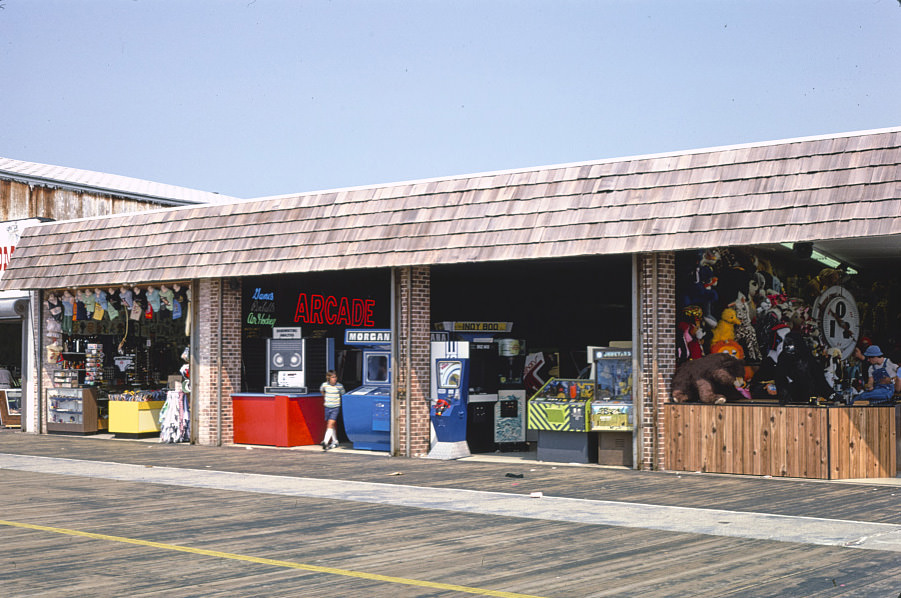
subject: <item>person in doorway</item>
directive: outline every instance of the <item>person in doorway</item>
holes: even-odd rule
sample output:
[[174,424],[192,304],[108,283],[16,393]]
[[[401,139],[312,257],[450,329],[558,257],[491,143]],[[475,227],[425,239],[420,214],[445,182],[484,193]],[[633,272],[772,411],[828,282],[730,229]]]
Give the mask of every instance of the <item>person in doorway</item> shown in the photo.
[[872,404],[887,404],[892,402],[895,389],[895,379],[898,373],[898,366],[883,355],[881,348],[877,345],[871,345],[862,353],[869,365],[867,377],[866,390],[850,400],[849,404],[861,400],[865,400]]
[[341,404],[341,400],[345,390],[342,384],[338,382],[337,375],[334,370],[327,371],[327,379],[320,387],[320,391],[324,399],[326,427],[325,435],[321,445],[324,451],[339,446],[337,439],[337,419],[340,413]]
[[5,389],[12,388],[14,380],[9,370],[4,366],[0,364],[0,389]]

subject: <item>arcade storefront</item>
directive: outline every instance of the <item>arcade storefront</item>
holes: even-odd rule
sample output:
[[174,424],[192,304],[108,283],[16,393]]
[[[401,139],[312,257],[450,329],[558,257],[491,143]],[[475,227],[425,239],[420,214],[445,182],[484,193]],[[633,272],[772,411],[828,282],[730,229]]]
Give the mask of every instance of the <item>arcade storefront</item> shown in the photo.
[[[631,370],[633,272],[631,256],[493,264],[470,264],[430,268],[428,303],[431,341],[429,397],[433,448],[451,411],[442,412],[437,360],[448,357],[447,347],[465,351],[465,398],[454,413],[467,454],[534,450],[555,444],[548,432],[563,432],[556,441],[580,439],[583,462],[602,462],[600,446],[617,445],[615,465],[631,465],[633,457]],[[318,444],[323,437],[322,404],[319,388],[328,370],[335,370],[347,391],[338,427],[340,439],[356,449],[392,451],[392,434],[408,424],[398,420],[398,406],[391,401],[397,394],[394,355],[398,355],[396,301],[391,271],[383,270],[242,278],[242,334],[241,392],[231,394],[235,443],[287,446]],[[630,365],[616,411],[627,415],[614,422],[601,422],[591,431],[586,418],[578,430],[563,422],[530,425],[528,401],[551,380],[590,379],[594,374],[590,351],[613,343],[622,347]],[[553,398],[562,409],[571,401],[584,407],[594,396],[567,397]],[[609,282],[599,291],[594,283],[599,278]]]
[[383,269],[354,272],[242,278],[241,327],[241,390],[231,395],[235,443],[280,446],[316,445],[322,441],[325,430],[323,401],[320,389],[328,371],[334,370],[346,390],[337,426],[339,442],[350,442],[358,449],[389,451],[391,447],[392,285],[390,270]]

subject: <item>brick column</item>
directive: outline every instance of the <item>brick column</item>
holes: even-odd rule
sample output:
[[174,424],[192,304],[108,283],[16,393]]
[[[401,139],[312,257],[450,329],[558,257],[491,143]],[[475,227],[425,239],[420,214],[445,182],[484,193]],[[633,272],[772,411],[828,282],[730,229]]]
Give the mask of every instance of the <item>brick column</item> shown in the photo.
[[[194,327],[198,339],[192,343],[195,353],[192,360],[192,406],[196,412],[192,418],[196,426],[193,440],[201,445],[233,444],[233,420],[231,395],[241,389],[241,279],[203,279],[194,286],[193,308],[197,320]],[[221,419],[219,400],[220,346],[221,350]],[[221,299],[222,334],[221,343],[219,335],[220,295]]]
[[[424,456],[429,452],[429,422],[430,346],[430,268],[425,267],[395,268],[396,299],[399,313],[396,322],[396,331],[398,350],[394,369],[397,389],[396,410],[393,426],[397,431],[396,456],[407,456],[407,400],[408,380],[410,393],[409,402],[410,407],[409,454],[414,457]],[[410,348],[410,367],[408,372],[408,344]]]
[[[666,431],[664,427],[664,403],[669,401],[671,380],[675,370],[676,360],[675,337],[676,323],[675,270],[675,255],[671,252],[639,255],[641,354],[642,369],[640,379],[644,401],[641,417],[641,443],[640,468],[645,469],[666,469],[664,463]],[[655,337],[654,332],[656,324],[656,353],[654,349]],[[655,293],[655,261],[656,265],[656,298]]]

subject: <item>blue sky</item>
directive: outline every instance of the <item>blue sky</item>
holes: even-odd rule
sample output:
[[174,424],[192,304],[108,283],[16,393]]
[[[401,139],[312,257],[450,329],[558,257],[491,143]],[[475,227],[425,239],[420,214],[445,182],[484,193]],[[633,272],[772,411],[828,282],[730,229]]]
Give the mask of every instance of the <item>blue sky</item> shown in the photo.
[[83,0],[0,0],[0,156],[112,173],[244,197],[252,197],[881,128],[901,125],[901,6],[897,0],[686,1],[601,0],[493,1]]

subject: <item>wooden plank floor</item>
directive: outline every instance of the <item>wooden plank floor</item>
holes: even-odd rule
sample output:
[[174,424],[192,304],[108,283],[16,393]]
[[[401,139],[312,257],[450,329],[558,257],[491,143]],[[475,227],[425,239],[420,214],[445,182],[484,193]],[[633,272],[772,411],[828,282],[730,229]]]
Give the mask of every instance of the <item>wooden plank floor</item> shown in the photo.
[[[298,498],[7,471],[0,471],[2,519],[356,571],[541,596],[897,596],[901,590],[901,563],[897,553],[609,527]],[[415,460],[368,455],[230,447],[219,448],[29,435],[0,431],[0,452],[178,467],[521,493],[540,490],[549,495],[901,523],[898,486],[641,472],[601,468]],[[0,525],[0,595],[19,596],[437,596],[459,596],[463,593],[261,564]]]
[[[497,463],[391,458],[382,453],[364,454],[334,451],[257,448],[250,450],[243,446],[209,447],[64,436],[42,436],[0,430],[0,452],[201,469],[211,467],[217,470],[331,479],[340,479],[420,486],[446,487],[527,494],[536,490],[552,496],[732,510],[901,524],[901,479],[896,479],[897,485],[840,481],[803,480],[726,475],[639,471],[615,468],[575,467],[541,462]],[[507,473],[523,475],[522,479],[506,477]]]

